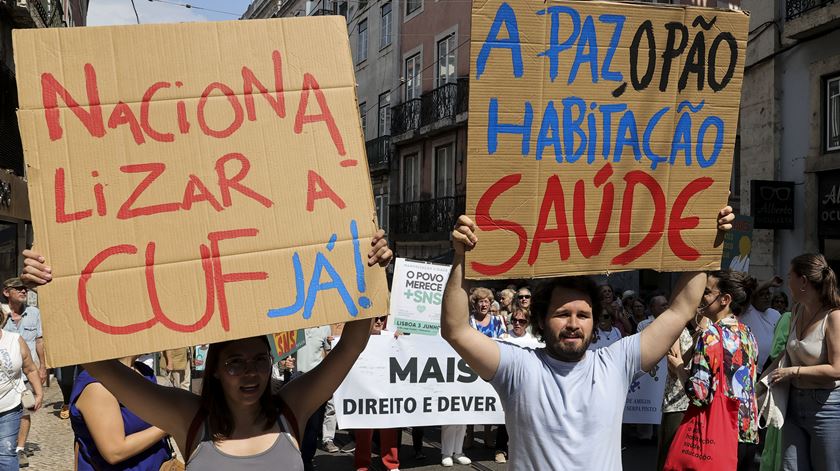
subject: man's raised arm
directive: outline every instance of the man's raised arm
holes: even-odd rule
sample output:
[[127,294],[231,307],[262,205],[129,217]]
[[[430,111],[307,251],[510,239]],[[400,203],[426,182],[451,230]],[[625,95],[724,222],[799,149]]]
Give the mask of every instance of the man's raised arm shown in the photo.
[[492,379],[498,369],[500,358],[499,348],[496,342],[487,337],[469,325],[469,299],[464,269],[465,259],[465,251],[472,249],[478,241],[474,233],[476,227],[472,220],[464,215],[460,216],[452,233],[452,242],[455,253],[451,272],[444,292],[441,321],[441,335],[481,378],[487,380]]
[[670,307],[640,333],[641,364],[643,371],[650,371],[664,356],[679,337],[682,330],[690,320],[694,318],[706,286],[707,275],[703,272],[686,272],[680,277],[670,303]]
[[[660,361],[676,341],[685,326],[695,316],[706,287],[707,275],[702,272],[686,272],[680,277],[670,303],[670,308],[653,321],[651,325],[640,333],[641,365],[644,371],[648,371]],[[735,218],[731,206],[727,206],[720,211],[718,218],[718,232],[715,245],[722,243],[724,233],[732,228],[732,223]]]

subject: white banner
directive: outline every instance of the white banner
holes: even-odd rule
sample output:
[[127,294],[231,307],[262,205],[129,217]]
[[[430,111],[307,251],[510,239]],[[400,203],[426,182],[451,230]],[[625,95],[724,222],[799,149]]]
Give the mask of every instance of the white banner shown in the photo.
[[631,383],[626,402],[623,418],[623,423],[634,424],[661,424],[661,408],[667,374],[667,361],[664,357],[649,373],[644,373]]
[[445,340],[436,336],[406,335],[396,338],[388,334],[371,337],[367,346],[334,396],[339,427],[343,429],[366,428],[389,428],[415,426],[470,424],[504,424],[504,415],[498,395],[492,387],[474,373]]
[[429,335],[437,335],[440,327],[441,305],[445,286],[449,276],[450,265],[444,265],[413,261],[400,258],[396,258],[390,302],[390,312],[394,321],[393,328],[407,333]]

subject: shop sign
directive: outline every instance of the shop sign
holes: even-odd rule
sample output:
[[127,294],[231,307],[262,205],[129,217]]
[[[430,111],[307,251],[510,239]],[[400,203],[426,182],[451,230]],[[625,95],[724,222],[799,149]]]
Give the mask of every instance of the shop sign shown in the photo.
[[754,217],[754,229],[794,229],[794,182],[776,181],[752,180],[750,184],[751,188],[751,215]]
[[820,236],[840,236],[840,171],[832,171],[818,173],[818,232]]

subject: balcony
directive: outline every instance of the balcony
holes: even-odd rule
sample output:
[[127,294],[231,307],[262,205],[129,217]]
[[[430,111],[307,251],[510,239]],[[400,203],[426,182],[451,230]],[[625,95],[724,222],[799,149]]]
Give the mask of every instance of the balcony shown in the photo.
[[836,0],[786,0],[785,11],[784,35],[790,38],[801,40],[817,35],[840,26],[840,1]]
[[455,124],[457,116],[464,113],[468,110],[468,79],[461,78],[454,82],[443,85],[417,98],[405,102],[393,108],[392,117],[392,135],[399,136],[398,140],[402,141],[415,137],[410,132],[417,131],[421,134],[425,134],[432,130]]
[[390,168],[390,162],[392,154],[391,145],[391,140],[390,136],[381,136],[366,142],[366,149],[369,168],[371,174],[381,172],[387,172]]
[[389,221],[391,238],[395,240],[446,240],[458,216],[465,212],[465,195],[451,196],[422,201],[394,204],[390,205],[390,216]]

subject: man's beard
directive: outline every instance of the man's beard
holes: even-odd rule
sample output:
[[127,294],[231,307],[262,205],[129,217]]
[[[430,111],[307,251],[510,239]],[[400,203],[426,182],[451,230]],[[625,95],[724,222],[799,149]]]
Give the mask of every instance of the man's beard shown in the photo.
[[582,338],[582,341],[580,345],[576,346],[563,342],[563,339],[571,337],[575,339],[576,335],[568,336],[560,335],[554,342],[546,343],[546,346],[552,356],[560,361],[569,362],[576,362],[581,360],[584,356],[593,339],[593,335],[591,335],[587,338],[582,334],[576,338]]

